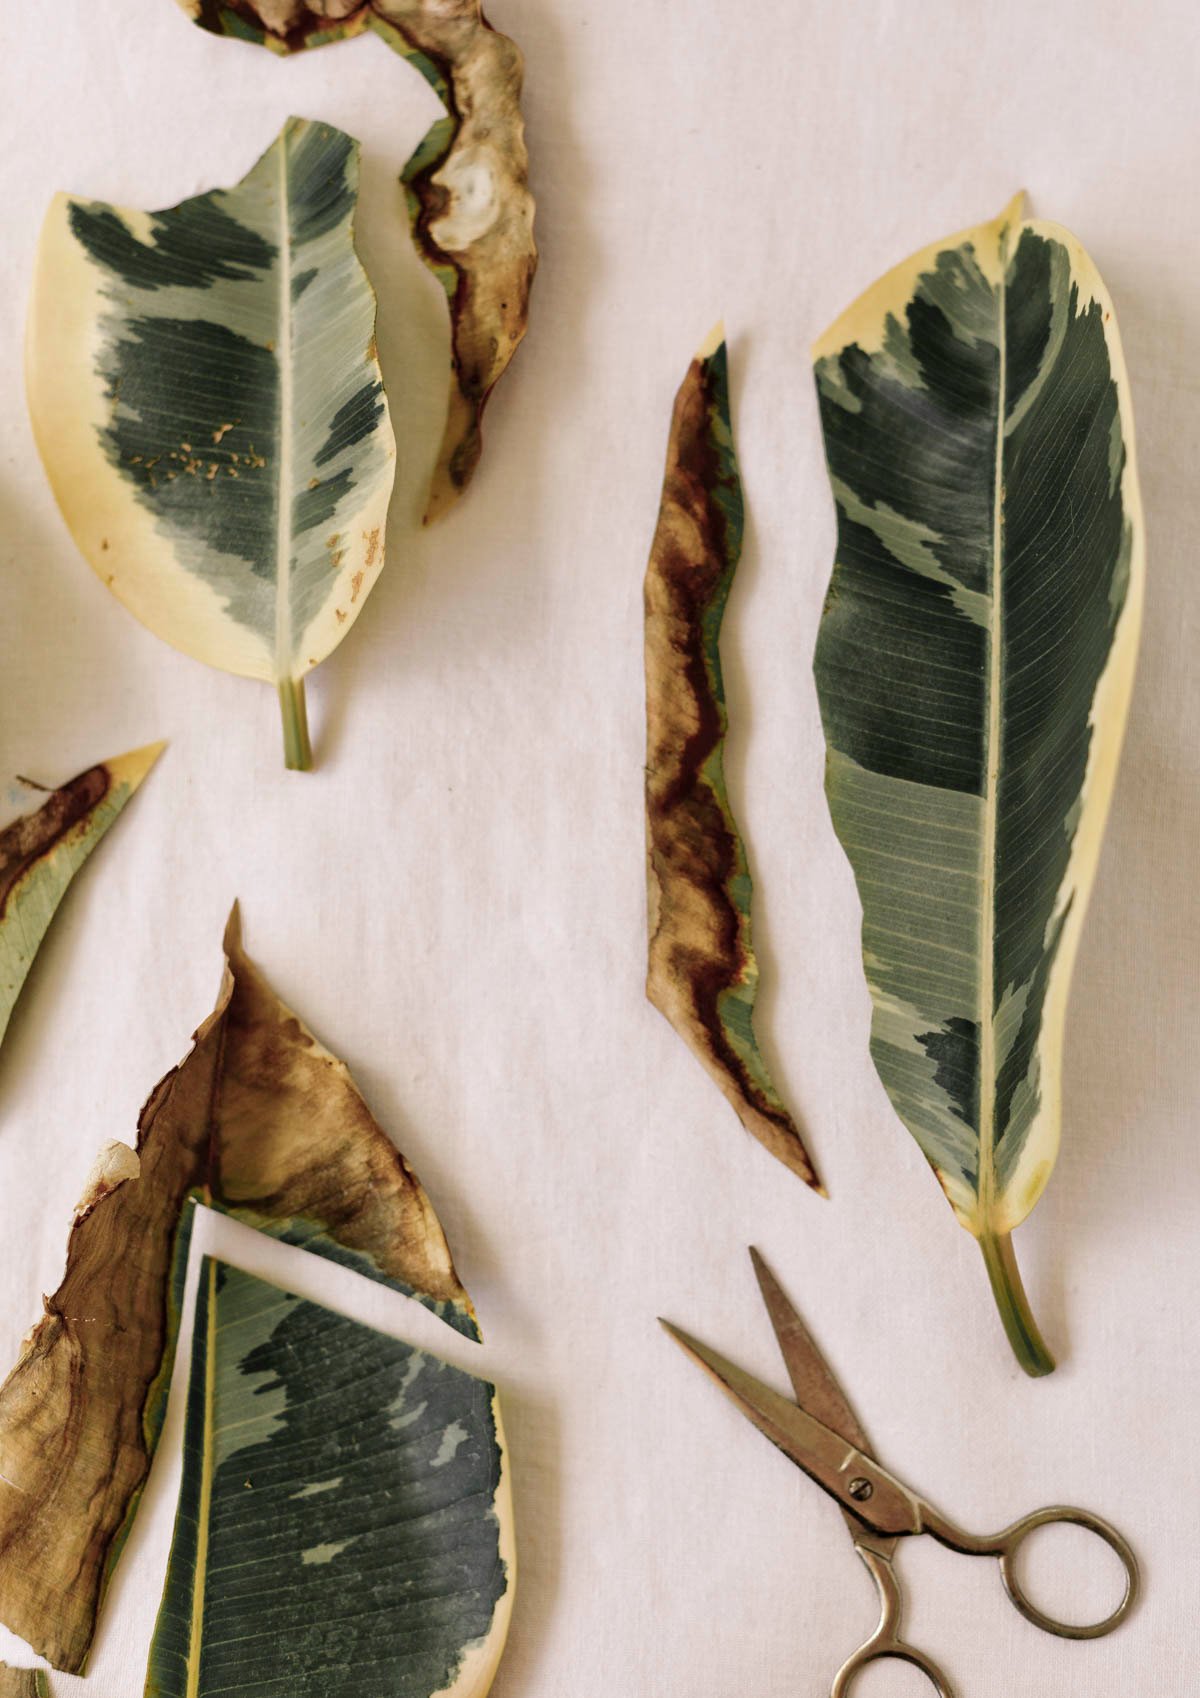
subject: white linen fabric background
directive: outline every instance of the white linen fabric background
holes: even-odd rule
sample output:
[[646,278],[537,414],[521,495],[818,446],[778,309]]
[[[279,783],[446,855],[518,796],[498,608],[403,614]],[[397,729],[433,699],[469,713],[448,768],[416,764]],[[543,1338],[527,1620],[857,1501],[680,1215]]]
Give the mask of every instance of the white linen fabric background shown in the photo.
[[[483,466],[461,507],[428,532],[416,523],[444,406],[448,334],[442,294],[412,251],[395,175],[438,108],[417,74],[372,37],[287,60],[203,34],[168,0],[68,0],[8,31],[4,71],[0,480],[2,772],[59,782],[93,761],[163,735],[171,748],[63,903],[0,1054],[0,1365],[7,1366],[61,1272],[70,1211],[98,1145],[133,1133],[139,1106],[214,1001],[228,905],[241,897],[248,949],[354,1076],[431,1191],[488,1336],[476,1350],[400,1297],[210,1217],[203,1246],[494,1378],[502,1389],[515,1472],[521,1582],[498,1698],[784,1698],[820,1693],[875,1620],[874,1596],[833,1506],[752,1430],[659,1332],[667,1314],[782,1386],[785,1382],[744,1249],[761,1245],[828,1350],[886,1463],[968,1526],[986,1529],[1056,1499],[1096,1508],[1129,1534],[1144,1562],[1144,1602],[1114,1637],[1079,1645],[1043,1637],[1006,1606],[994,1568],[917,1541],[901,1552],[912,1639],[943,1661],[962,1698],[1154,1698],[1191,1692],[1200,1644],[1195,1317],[1200,1300],[1195,842],[1200,816],[1200,479],[1200,142],[1196,126],[1200,15],[1189,0],[817,5],[787,0],[494,0],[494,22],[522,44],[541,260],[528,341],[489,410]],[[1133,387],[1149,538],[1148,616],[1130,731],[1070,1013],[1060,1169],[1016,1243],[1034,1304],[1062,1365],[1047,1382],[1025,1380],[1005,1346],[975,1244],[958,1227],[872,1070],[854,884],[827,817],[811,656],[835,536],[807,352],[810,341],[869,281],[921,244],[997,213],[1017,187],[1088,246],[1116,299]],[[152,209],[241,176],[291,112],[340,124],[365,144],[359,245],[381,298],[380,349],[402,443],[386,570],[357,627],[308,687],[319,770],[285,774],[274,694],[176,655],[122,611],[75,553],[39,468],[22,397],[22,323],[39,224],[57,188]],[[727,320],[749,534],[723,637],[731,712],[730,785],[755,873],[763,1045],[829,1184],[824,1203],[756,1146],[665,1022],[644,1002],[642,575],[657,508],[670,404],[695,345],[719,314]],[[56,1675],[55,1693],[127,1698],[140,1690],[174,1511],[181,1412],[178,1372],[167,1431],[138,1523],[112,1589],[86,1684]],[[1030,1558],[1050,1605],[1101,1612],[1115,1589],[1106,1553],[1064,1533]],[[892,1663],[863,1676],[854,1698],[928,1691],[917,1672]]]

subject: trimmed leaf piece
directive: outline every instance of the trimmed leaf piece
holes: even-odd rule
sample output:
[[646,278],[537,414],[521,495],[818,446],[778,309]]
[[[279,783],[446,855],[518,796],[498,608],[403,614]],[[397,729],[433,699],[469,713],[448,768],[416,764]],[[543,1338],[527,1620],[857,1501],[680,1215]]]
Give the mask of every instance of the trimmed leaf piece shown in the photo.
[[511,1614],[514,1574],[511,1500],[495,1388],[426,1353],[206,1257],[200,1275],[178,1515],[161,1608],[150,1654],[146,1698],[211,1698],[234,1691],[249,1697],[285,1692],[299,1698],[359,1698],[365,1690],[409,1698],[482,1698],[492,1684]]
[[645,580],[645,635],[648,742],[646,780],[649,922],[648,997],[684,1038],[735,1109],[747,1130],[812,1187],[822,1189],[796,1126],[773,1085],[754,1037],[753,1009],[759,974],[751,942],[751,882],[743,843],[730,809],[722,761],[727,720],[719,647],[720,626],[742,546],[743,508],[730,419],[726,346],[719,328],[693,361],[675,400],[660,513]]
[[933,1166],[961,1223],[979,1239],[1009,1339],[1028,1373],[1053,1368],[1021,1287],[1009,1236],[1041,1195],[1058,1152],[1063,1031],[1071,973],[1110,801],[1134,670],[1142,598],[1144,544],[1128,383],[1111,301],[1093,264],[1073,235],[1053,224],[1023,220],[1020,197],[999,218],[924,249],[873,286],[817,343],[813,357],[838,523],[837,554],[814,662],[828,749],[827,790],[835,827],[852,864],[862,900],[864,966],[874,1002],[871,1053],[891,1100]]
[[488,397],[524,337],[537,255],[533,234],[534,203],[528,189],[528,160],[520,105],[524,61],[516,44],[488,24],[479,0],[308,0],[179,0],[198,24],[216,33],[257,41],[281,53],[320,45],[372,29],[421,72],[446,107],[447,116],[433,125],[402,171],[415,246],[444,287],[451,314],[452,376],[446,427],[427,502],[427,524],[449,508],[468,484],[481,455],[481,419]]
[[133,1517],[159,1436],[174,1357],[194,1202],[204,1202],[271,1235],[313,1251],[421,1301],[467,1337],[478,1338],[473,1308],[458,1278],[441,1227],[416,1176],[371,1116],[347,1070],[276,996],[242,949],[235,911],[226,938],[227,966],[216,1009],[200,1028],[189,1056],[155,1088],[141,1115],[136,1154],[111,1144],[90,1178],[69,1239],[66,1273],[0,1392],[0,1619],[54,1666],[75,1674],[84,1668],[103,1594]]
[[375,349],[375,297],[354,248],[353,229],[359,174],[357,142],[331,126],[293,119],[237,187],[209,192],[154,215],[59,195],[51,204],[38,249],[29,330],[28,387],[35,437],[52,486],[73,537],[96,573],[143,624],[185,653],[219,668],[276,684],[282,706],[287,766],[311,767],[302,678],[332,651],[358,615],[383,563],[384,529],[396,454]]
[[47,1677],[44,1671],[29,1668],[17,1669],[0,1662],[0,1698],[49,1698],[50,1690]]
[[44,935],[71,880],[133,794],[166,745],[159,742],[92,767],[50,794],[35,811],[23,816],[0,832],[0,1042],[4,1036],[15,1004]]

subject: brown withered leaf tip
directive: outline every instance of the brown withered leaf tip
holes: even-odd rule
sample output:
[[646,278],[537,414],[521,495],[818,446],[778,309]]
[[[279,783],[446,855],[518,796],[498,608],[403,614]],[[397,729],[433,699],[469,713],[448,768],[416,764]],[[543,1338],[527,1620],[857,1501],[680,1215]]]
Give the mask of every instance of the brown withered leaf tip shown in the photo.
[[661,506],[645,580],[645,643],[647,710],[646,798],[649,918],[648,996],[691,1047],[752,1134],[811,1187],[823,1191],[799,1132],[770,1078],[755,1039],[752,1016],[759,971],[751,943],[750,880],[744,847],[729,806],[722,763],[727,719],[718,642],[720,625],[741,548],[743,509],[730,421],[726,346],[718,330],[693,361],[675,402]]
[[105,1587],[132,1521],[161,1429],[177,1338],[194,1199],[418,1297],[467,1336],[478,1337],[473,1309],[455,1271],[444,1234],[418,1179],[372,1117],[347,1070],[279,999],[242,949],[236,908],[225,938],[227,963],[216,1008],[196,1033],[192,1051],[154,1090],[140,1116],[136,1155],[122,1145],[109,1146],[92,1174],[69,1238],[66,1273],[0,1392],[0,1619],[57,1669],[83,1672]]
[[434,126],[407,164],[401,177],[408,194],[413,235],[421,255],[442,282],[450,305],[452,374],[447,420],[426,507],[427,524],[449,508],[469,482],[482,452],[481,419],[488,397],[524,337],[537,259],[522,112],[523,58],[515,42],[491,27],[478,0],[180,0],[199,25],[216,33],[253,37],[277,51],[288,52],[373,30],[420,70],[444,102],[449,119]]

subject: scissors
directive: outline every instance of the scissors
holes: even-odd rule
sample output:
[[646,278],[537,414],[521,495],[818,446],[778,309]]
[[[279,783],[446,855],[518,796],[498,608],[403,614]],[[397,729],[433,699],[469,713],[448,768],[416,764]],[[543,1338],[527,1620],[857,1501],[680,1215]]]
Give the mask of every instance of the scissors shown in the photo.
[[[945,1518],[877,1463],[869,1443],[842,1390],[801,1320],[760,1255],[750,1250],[758,1281],[796,1395],[793,1403],[666,1321],[660,1323],[773,1443],[840,1504],[857,1553],[875,1582],[882,1610],[875,1632],[847,1659],[833,1681],[830,1698],[844,1698],[856,1676],[871,1662],[891,1657],[912,1665],[923,1673],[942,1698],[953,1698],[953,1688],[936,1662],[902,1638],[902,1594],[892,1560],[901,1537],[924,1533],[961,1555],[997,1557],[1005,1590],[1016,1609],[1040,1630],[1069,1639],[1090,1639],[1108,1634],[1124,1620],[1135,1602],[1140,1578],[1134,1553],[1119,1532],[1099,1516],[1073,1507],[1055,1506],[1032,1512],[994,1536],[973,1536]],[[1019,1548],[1036,1528],[1059,1523],[1075,1524],[1100,1538],[1116,1553],[1125,1571],[1125,1592],[1120,1604],[1105,1619],[1086,1625],[1063,1623],[1044,1613],[1026,1596],[1015,1568]]]

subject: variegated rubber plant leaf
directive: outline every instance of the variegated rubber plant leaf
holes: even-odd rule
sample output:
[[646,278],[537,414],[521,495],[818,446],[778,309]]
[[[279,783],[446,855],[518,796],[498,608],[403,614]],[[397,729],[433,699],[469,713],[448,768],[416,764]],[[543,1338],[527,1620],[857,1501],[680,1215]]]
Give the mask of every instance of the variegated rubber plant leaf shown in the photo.
[[28,337],[28,389],[34,432],[52,487],[73,537],[97,574],[140,621],[183,652],[224,670],[274,683],[280,696],[288,767],[311,766],[303,679],[346,635],[381,569],[395,450],[375,347],[375,297],[353,246],[359,151],[353,139],[327,125],[292,119],[242,182],[153,214],[58,195],[49,209],[37,255]]
[[235,913],[226,936],[227,966],[216,1008],[200,1028],[186,1060],[155,1087],[142,1113],[136,1149],[109,1144],[89,1180],[70,1235],[65,1275],[0,1391],[0,1619],[57,1668],[78,1674],[85,1664],[103,1594],[133,1518],[160,1432],[175,1351],[194,1201],[204,1202],[276,1237],[336,1261],[421,1301],[467,1337],[478,1338],[474,1313],[429,1200],[406,1162],[372,1117],[347,1070],[278,998],[242,949]]
[[206,1257],[200,1272],[178,1515],[145,1691],[148,1698],[213,1698],[235,1692],[246,1698],[286,1693],[292,1698],[355,1698],[378,1691],[392,1698],[482,1698],[492,1684],[511,1614],[515,1571],[510,1490],[495,1388],[431,1355]]
[[446,426],[426,505],[427,524],[451,506],[468,484],[481,455],[481,418],[489,395],[524,337],[537,255],[533,234],[534,203],[528,188],[528,163],[521,106],[524,61],[516,44],[487,23],[480,0],[178,0],[198,24],[215,33],[255,41],[281,53],[321,45],[372,29],[421,72],[445,106],[447,115],[433,125],[402,171],[414,243],[445,291],[450,308],[452,372]]
[[[159,742],[92,767],[45,797],[39,806],[0,831],[0,1042],[4,1036],[14,1007],[38,949],[59,904],[74,875],[109,828],[165,747]],[[36,794],[32,787],[22,785],[22,793]]]
[[745,850],[730,808],[724,773],[724,742],[727,720],[719,645],[722,619],[741,550],[744,511],[731,427],[726,343],[719,328],[692,362],[675,401],[661,505],[645,579],[645,643],[647,710],[646,796],[649,933],[647,993],[696,1054],[750,1132],[809,1185],[822,1190],[798,1129],[772,1082],[754,1036],[753,1012],[759,972],[751,941],[751,882]]
[[29,1668],[17,1669],[0,1662],[0,1698],[51,1698],[48,1680],[44,1671]]
[[827,788],[834,823],[856,875],[863,906],[863,957],[874,1006],[871,1052],[892,1102],[928,1157],[960,1221],[979,1239],[1007,1333],[1022,1366],[1035,1375],[1053,1368],[1022,1289],[1009,1237],[1045,1188],[1059,1145],[1063,1030],[1071,975],[1115,776],[1138,644],[1144,564],[1129,388],[1111,300],[1092,262],[1072,234],[1053,224],[1023,220],[1019,197],[999,218],[921,250],[869,289],[815,345],[816,382],[838,522],[837,553],[814,662],[828,749]]

